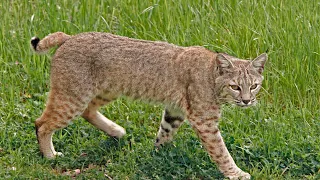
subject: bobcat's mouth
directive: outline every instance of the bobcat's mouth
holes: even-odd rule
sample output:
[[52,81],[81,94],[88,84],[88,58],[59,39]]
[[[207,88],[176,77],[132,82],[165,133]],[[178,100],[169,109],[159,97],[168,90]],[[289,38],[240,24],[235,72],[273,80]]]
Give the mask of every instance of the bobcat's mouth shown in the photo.
[[250,104],[251,105],[246,104],[237,103],[237,105],[243,108],[247,108],[248,107],[252,105]]
[[239,106],[243,108],[245,108],[251,106],[251,102],[250,104],[245,104],[241,102],[237,102],[235,103],[238,107]]
[[240,100],[235,100],[235,104],[238,106],[245,108],[247,107],[256,105],[256,99],[253,99],[248,101]]

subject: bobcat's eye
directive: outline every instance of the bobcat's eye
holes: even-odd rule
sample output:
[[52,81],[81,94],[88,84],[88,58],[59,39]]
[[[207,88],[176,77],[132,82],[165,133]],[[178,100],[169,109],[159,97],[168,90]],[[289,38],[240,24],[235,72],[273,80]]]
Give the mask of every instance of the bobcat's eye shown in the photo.
[[257,88],[258,86],[259,85],[255,84],[251,86],[250,89],[251,90],[253,90]]
[[239,86],[237,85],[230,85],[230,88],[233,90],[240,91],[241,90]]

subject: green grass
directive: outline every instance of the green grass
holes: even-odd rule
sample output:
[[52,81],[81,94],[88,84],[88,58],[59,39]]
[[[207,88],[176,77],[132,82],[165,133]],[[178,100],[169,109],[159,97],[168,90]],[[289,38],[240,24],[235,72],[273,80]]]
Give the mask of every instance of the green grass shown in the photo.
[[43,159],[39,152],[33,123],[43,110],[47,95],[51,52],[47,55],[35,55],[30,49],[29,41],[32,36],[42,37],[56,31],[63,31],[69,34],[75,34],[87,31],[102,31],[135,38],[166,41],[183,46],[199,45],[221,52],[225,52],[243,58],[252,58],[268,50],[269,60],[266,66],[264,87],[259,96],[260,102],[258,106],[248,109],[225,106],[220,126],[227,146],[239,167],[251,173],[254,179],[320,179],[320,18],[320,4],[315,1],[270,0],[248,1],[219,0],[215,1],[167,0],[139,1],[128,0],[100,1],[53,0],[43,1],[3,1],[0,5],[0,124],[0,177],[8,179],[69,179],[77,168],[82,172],[76,177],[82,179],[169,179],[216,179],[223,178],[205,152],[195,134],[186,122],[178,132],[173,143],[157,150],[152,146],[160,121],[162,106],[120,99],[101,110],[104,114],[126,128],[128,134],[121,140],[116,140],[105,135],[80,118],[74,121],[72,125],[55,133],[54,142],[56,149],[63,152],[65,156],[52,160]]

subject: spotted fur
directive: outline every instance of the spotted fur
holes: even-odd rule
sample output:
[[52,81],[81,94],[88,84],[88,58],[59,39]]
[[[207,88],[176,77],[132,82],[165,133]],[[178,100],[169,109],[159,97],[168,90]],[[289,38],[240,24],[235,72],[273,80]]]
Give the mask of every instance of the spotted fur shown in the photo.
[[185,119],[189,121],[210,156],[223,174],[231,179],[250,179],[250,175],[239,169],[230,155],[221,136],[218,126],[221,113],[221,104],[229,102],[245,107],[256,104],[256,95],[261,87],[263,79],[262,74],[267,55],[263,54],[252,61],[242,60],[226,54],[212,52],[202,47],[182,47],[162,42],[147,41],[128,38],[105,33],[92,32],[71,36],[61,32],[57,32],[49,35],[43,39],[33,38],[30,43],[36,52],[43,52],[55,46],[59,46],[51,61],[50,91],[45,109],[41,116],[35,122],[37,136],[41,153],[48,158],[53,158],[61,153],[55,151],[52,141],[54,131],[66,127],[71,120],[80,115],[96,127],[102,130],[108,134],[119,138],[126,134],[124,129],[98,112],[98,108],[123,95],[136,98],[161,102],[167,105],[162,118],[155,145],[159,146],[171,140]]

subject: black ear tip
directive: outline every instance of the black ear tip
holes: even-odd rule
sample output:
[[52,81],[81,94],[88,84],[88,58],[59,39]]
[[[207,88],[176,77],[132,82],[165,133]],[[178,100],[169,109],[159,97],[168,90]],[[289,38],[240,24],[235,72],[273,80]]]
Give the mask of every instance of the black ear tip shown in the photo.
[[33,47],[35,51],[36,49],[36,48],[40,40],[38,37],[33,37],[31,40],[31,44]]

